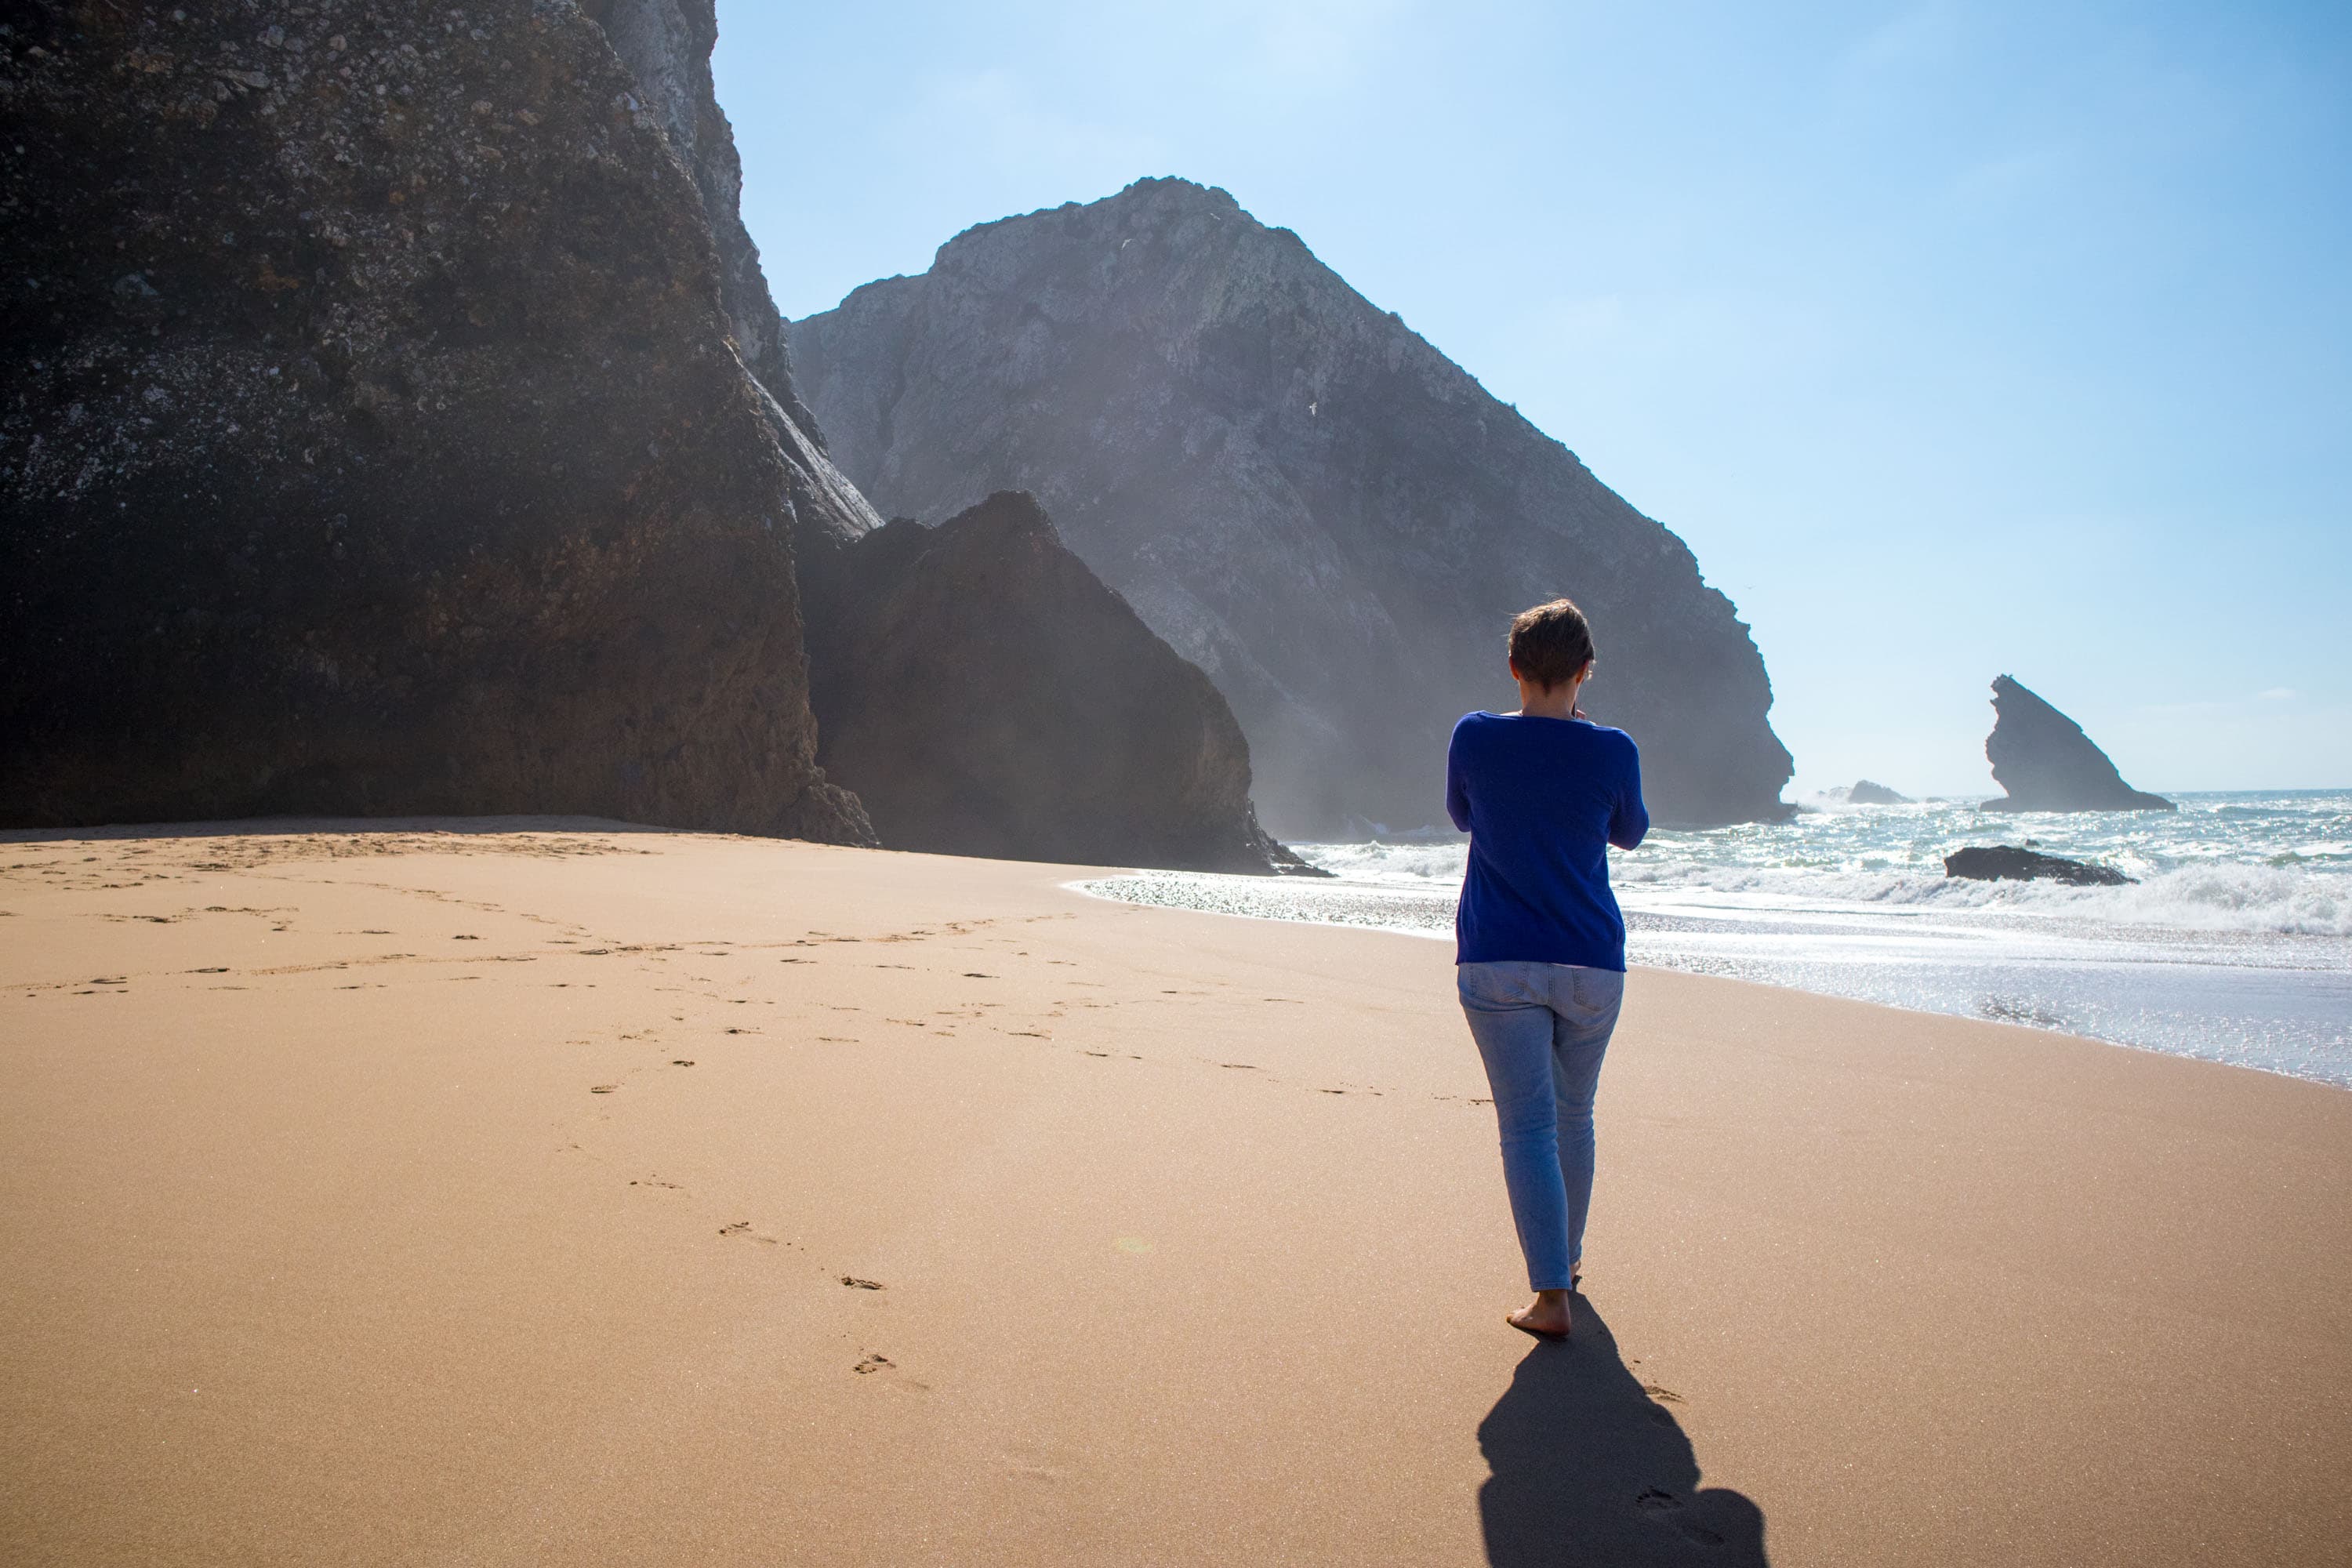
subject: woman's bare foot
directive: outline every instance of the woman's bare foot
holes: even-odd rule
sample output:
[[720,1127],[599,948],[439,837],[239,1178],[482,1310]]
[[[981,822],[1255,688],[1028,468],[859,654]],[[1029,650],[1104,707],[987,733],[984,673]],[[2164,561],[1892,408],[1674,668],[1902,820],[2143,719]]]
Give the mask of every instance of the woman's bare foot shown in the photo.
[[1512,1326],[1537,1337],[1546,1339],[1565,1339],[1570,1331],[1572,1318],[1570,1291],[1562,1289],[1538,1290],[1533,1304],[1507,1316],[1506,1321]]

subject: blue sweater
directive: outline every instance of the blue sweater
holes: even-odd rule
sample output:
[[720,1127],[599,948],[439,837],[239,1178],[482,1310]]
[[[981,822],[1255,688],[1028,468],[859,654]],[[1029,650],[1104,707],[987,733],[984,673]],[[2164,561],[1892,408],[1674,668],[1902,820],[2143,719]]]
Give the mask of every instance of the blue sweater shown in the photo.
[[1583,721],[1474,712],[1456,722],[1448,751],[1447,808],[1456,827],[1471,835],[1466,873],[1457,912],[1457,963],[1528,961],[1623,971],[1624,921],[1607,879],[1607,847],[1635,847],[1650,826],[1641,794],[1637,747],[1625,732]]

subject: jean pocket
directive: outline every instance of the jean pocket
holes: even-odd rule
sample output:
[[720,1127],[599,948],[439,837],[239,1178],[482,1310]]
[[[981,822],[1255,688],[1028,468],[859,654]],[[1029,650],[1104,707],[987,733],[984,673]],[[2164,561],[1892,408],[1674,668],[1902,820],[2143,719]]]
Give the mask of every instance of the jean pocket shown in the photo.
[[1584,968],[1576,972],[1571,989],[1575,1005],[1588,1016],[1596,1018],[1622,1007],[1625,979],[1624,973],[1618,971]]

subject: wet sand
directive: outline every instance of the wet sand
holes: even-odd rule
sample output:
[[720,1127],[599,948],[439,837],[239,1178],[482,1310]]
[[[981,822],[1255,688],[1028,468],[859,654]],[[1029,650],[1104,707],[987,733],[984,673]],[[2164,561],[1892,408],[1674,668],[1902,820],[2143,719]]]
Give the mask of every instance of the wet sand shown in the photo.
[[1117,906],[1061,889],[1086,871],[551,822],[179,828],[0,841],[0,1558],[14,1563],[2330,1563],[2352,1552],[2352,1092],[2042,1033],[1654,971],[1637,972],[1602,1088],[1599,1185],[1578,1339],[1540,1348],[1500,1322],[1521,1292],[1483,1080],[1451,996],[1450,949],[1422,939]]

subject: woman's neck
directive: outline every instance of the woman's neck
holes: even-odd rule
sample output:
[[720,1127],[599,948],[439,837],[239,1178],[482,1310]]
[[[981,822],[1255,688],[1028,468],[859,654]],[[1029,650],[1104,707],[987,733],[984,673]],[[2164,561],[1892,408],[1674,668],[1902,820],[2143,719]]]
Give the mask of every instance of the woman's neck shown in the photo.
[[1577,699],[1582,684],[1582,680],[1570,680],[1548,688],[1521,679],[1518,682],[1522,700],[1520,715],[1566,720],[1580,717],[1577,710]]

